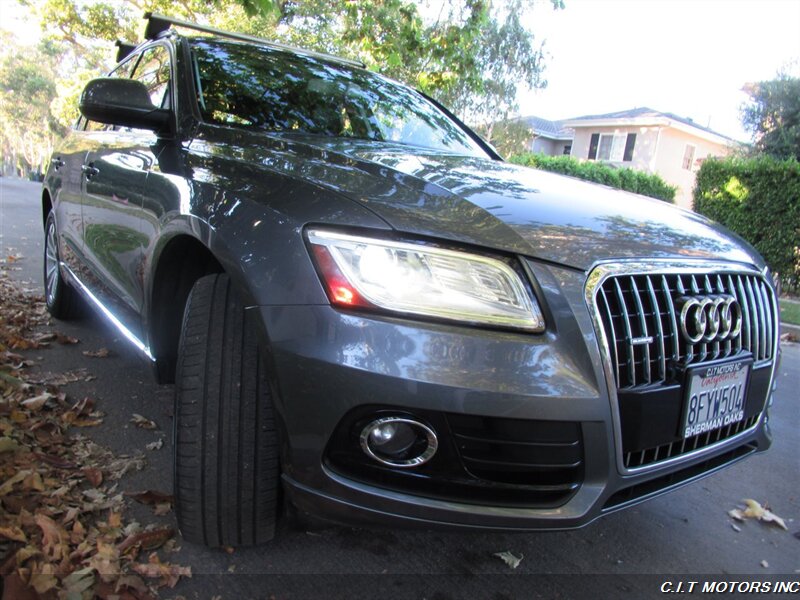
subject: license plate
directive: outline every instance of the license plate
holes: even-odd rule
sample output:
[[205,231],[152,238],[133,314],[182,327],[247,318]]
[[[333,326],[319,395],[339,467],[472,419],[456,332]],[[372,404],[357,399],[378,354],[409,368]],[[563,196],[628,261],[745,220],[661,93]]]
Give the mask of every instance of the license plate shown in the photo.
[[692,369],[687,375],[687,390],[684,411],[683,426],[681,431],[682,437],[687,438],[721,428],[743,420],[745,397],[750,369],[750,361],[741,360]]

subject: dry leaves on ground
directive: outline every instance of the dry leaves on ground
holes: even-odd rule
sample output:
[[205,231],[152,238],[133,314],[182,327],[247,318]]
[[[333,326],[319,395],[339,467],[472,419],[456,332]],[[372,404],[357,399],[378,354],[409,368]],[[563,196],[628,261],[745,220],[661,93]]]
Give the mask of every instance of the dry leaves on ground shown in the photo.
[[[155,550],[172,542],[173,529],[162,527],[143,528],[139,523],[124,520],[125,497],[116,491],[119,479],[129,472],[143,468],[145,457],[117,455],[75,431],[75,427],[97,426],[103,419],[90,398],[73,401],[53,383],[35,383],[27,370],[31,363],[13,350],[39,348],[58,338],[36,330],[45,326],[48,320],[42,299],[23,296],[0,269],[0,401],[0,560],[0,574],[3,578],[3,600],[118,598],[122,600],[142,600],[156,597],[157,587],[174,585],[181,576],[191,576],[190,568],[162,562]],[[141,552],[152,552],[144,562],[139,562]],[[74,339],[63,336],[68,344]]]
[[517,556],[509,551],[508,551],[494,553],[493,555],[499,558],[509,566],[513,569],[516,569],[519,565],[524,557],[524,555]]
[[768,524],[772,524],[784,530],[789,531],[784,519],[771,512],[766,504],[763,506],[755,500],[751,499],[746,499],[742,501],[746,507],[738,507],[728,511],[728,515],[735,520],[743,522],[748,519],[754,519]]
[[158,428],[156,422],[143,416],[139,414],[133,413],[132,417],[129,422],[136,424],[135,425],[140,428],[153,430]]
[[171,509],[174,502],[174,495],[152,490],[137,492],[126,492],[126,495],[139,502],[153,507],[154,514],[161,515],[168,513]]

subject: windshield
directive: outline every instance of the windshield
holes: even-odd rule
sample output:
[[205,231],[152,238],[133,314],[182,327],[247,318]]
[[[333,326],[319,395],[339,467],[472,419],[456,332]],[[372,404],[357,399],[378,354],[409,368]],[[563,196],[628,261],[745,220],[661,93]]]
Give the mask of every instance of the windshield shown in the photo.
[[468,134],[437,107],[413,90],[376,74],[329,61],[275,50],[263,46],[211,39],[194,39],[192,45],[200,111],[205,121],[250,129],[385,141],[480,157],[488,156]]

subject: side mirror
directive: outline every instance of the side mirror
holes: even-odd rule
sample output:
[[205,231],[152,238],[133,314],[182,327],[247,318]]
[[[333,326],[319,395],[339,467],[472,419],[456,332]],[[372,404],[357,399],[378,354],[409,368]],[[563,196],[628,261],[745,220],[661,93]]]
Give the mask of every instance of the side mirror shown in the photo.
[[136,80],[117,78],[98,78],[90,81],[83,90],[79,103],[79,109],[82,115],[90,120],[105,124],[159,131],[167,127],[171,111],[159,108],[152,104],[147,89],[143,83]]

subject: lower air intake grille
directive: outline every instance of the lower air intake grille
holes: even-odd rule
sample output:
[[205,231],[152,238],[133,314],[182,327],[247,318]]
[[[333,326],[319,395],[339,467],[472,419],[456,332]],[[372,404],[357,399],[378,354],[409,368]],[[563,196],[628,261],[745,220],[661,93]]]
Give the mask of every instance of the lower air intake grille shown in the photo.
[[576,491],[583,479],[583,445],[580,424],[572,422],[542,421],[494,418],[465,415],[448,414],[447,418],[460,456],[467,471],[477,478],[498,483],[524,486],[533,497],[554,501],[561,499],[565,501]]
[[625,453],[625,467],[632,468],[652,464],[702,448],[736,435],[752,427],[758,419],[759,415],[753,415],[747,419],[715,430],[687,438],[641,450]]

